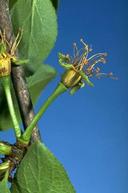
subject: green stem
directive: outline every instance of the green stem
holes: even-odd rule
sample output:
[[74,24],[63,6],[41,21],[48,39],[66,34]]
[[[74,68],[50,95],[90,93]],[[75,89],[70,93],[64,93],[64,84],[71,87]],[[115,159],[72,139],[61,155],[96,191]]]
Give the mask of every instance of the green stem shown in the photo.
[[2,142],[0,142],[0,154],[6,155],[10,155],[12,152],[12,147],[11,146],[6,144]]
[[10,165],[9,161],[6,161],[0,164],[0,172],[4,170],[7,170],[8,169]]
[[53,101],[60,95],[66,91],[67,91],[67,88],[61,83],[59,83],[59,84],[53,92],[49,97],[44,104],[40,109],[38,113],[36,114],[34,118],[30,124],[27,128],[23,135],[22,136],[20,140],[24,143],[29,143],[31,137],[32,131],[35,126],[42,116]]
[[16,114],[14,107],[13,100],[12,102],[12,97],[10,87],[10,76],[4,76],[6,77],[1,77],[2,84],[4,89],[8,105],[11,118],[12,118],[12,121],[15,132],[16,138],[19,138],[21,135],[21,129],[20,129]]

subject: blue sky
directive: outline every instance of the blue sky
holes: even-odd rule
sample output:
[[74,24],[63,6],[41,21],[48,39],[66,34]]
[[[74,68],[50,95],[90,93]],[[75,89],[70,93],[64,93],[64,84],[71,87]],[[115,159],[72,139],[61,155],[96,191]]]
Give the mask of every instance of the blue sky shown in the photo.
[[[60,6],[58,12],[59,33],[56,44],[49,57],[46,61],[47,64],[51,64],[58,72],[58,77],[62,70],[58,63],[58,59],[57,58],[58,52],[68,53],[72,53],[72,46],[73,42],[77,42],[80,47],[79,39],[82,38],[92,46],[95,53],[100,52],[107,52],[108,54],[107,64],[102,68],[104,72],[114,72],[118,77],[118,81],[107,79],[103,79],[99,80],[93,79],[95,86],[94,88],[87,87],[82,89],[73,96],[66,93],[56,100],[52,106],[47,111],[44,116],[40,121],[39,124],[44,142],[49,148],[63,164],[66,169],[75,188],[77,193],[128,193],[128,139],[127,121],[128,109],[128,90],[127,88],[128,80],[127,76],[128,72],[128,50],[127,46],[128,38],[127,34],[128,30],[127,25],[128,27],[128,14],[127,10],[128,4],[126,0],[109,1],[99,0],[92,1],[92,0],[67,1],[61,0]],[[36,108],[38,110],[43,101],[52,91],[56,85],[59,78],[57,78],[50,83],[45,92],[41,96]],[[8,133],[7,137],[12,137],[12,133]]]
[[[128,109],[128,91],[127,87],[128,81],[128,50],[127,46],[128,38],[127,34],[128,30],[128,22],[127,1],[123,0],[112,1],[100,0],[91,1],[93,0],[66,1],[62,0],[61,1],[58,13],[59,19],[59,33],[56,45],[48,59],[47,62],[56,68],[58,72],[62,72],[61,66],[59,67],[57,59],[57,53],[60,51],[64,53],[72,53],[72,45],[74,41],[79,43],[81,37],[89,44],[91,44],[95,53],[100,52],[107,52],[108,54],[107,64],[104,65],[103,71],[108,72],[113,71],[118,77],[118,82],[110,79],[93,80],[95,87],[93,88],[87,87],[82,89],[73,96],[71,96],[67,93],[60,97],[50,108],[40,122],[40,127],[41,127],[44,140],[47,145],[54,153],[64,165],[68,172],[72,182],[76,189],[77,193],[127,193],[128,191],[128,136],[128,125],[127,121]],[[49,86],[47,90],[48,94],[55,86],[56,79]]]

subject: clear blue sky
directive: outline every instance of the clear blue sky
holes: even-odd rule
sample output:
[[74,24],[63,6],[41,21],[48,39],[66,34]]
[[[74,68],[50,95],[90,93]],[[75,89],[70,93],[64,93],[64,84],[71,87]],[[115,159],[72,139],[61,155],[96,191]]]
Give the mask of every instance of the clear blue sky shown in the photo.
[[[127,11],[128,3],[126,0],[94,0],[82,0],[76,1],[72,0],[68,1],[61,0],[58,15],[59,13],[59,32],[57,41],[54,49],[46,62],[52,64],[60,73],[62,71],[57,62],[57,53],[60,51],[66,53],[72,53],[72,44],[74,41],[78,42],[82,36],[89,44],[91,44],[95,52],[108,52],[108,60],[103,69],[107,72],[113,71],[118,77],[118,82],[110,79],[94,80],[93,81],[96,87],[92,88],[87,87],[80,90],[76,95],[72,96],[65,94],[52,105],[40,122],[45,142],[48,146],[62,162],[67,170],[72,181],[76,189],[77,193],[128,193],[128,110],[128,44],[128,9]],[[53,83],[47,92],[49,93],[56,84]]]
[[[61,0],[61,2],[58,13],[59,19],[59,32],[56,45],[46,62],[56,68],[58,72],[62,72],[62,68],[58,66],[57,55],[59,51],[66,53],[72,53],[72,45],[74,41],[78,43],[81,37],[92,46],[95,52],[108,52],[108,60],[103,69],[107,72],[113,71],[118,77],[118,82],[110,79],[93,80],[95,87],[93,88],[87,87],[82,89],[73,96],[70,96],[68,92],[58,99],[49,109],[39,123],[44,142],[49,148],[63,164],[66,169],[77,192],[78,193],[128,193],[128,108],[128,91],[127,87],[128,81],[128,48],[127,44],[128,40],[128,10],[127,12],[128,2],[125,0],[94,0],[82,0],[76,1],[72,0],[68,1]],[[46,93],[41,95],[40,99],[36,107],[36,111],[42,103],[42,102],[52,91],[56,85],[57,79],[55,79],[46,89]],[[13,134],[8,133],[7,137]]]

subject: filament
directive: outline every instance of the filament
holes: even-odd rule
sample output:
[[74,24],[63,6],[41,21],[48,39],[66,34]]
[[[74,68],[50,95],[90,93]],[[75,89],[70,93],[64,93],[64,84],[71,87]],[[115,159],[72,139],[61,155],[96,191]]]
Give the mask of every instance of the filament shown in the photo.
[[84,42],[82,38],[80,40],[81,42],[84,46],[85,53],[84,51],[83,56],[89,57],[88,56],[88,54],[90,50],[88,45]]
[[73,43],[73,48],[74,58],[77,57],[78,57],[79,53],[76,43]]
[[88,61],[89,61],[95,58],[96,57],[102,57],[100,56],[105,57],[107,56],[107,53],[99,53],[92,55],[89,59],[88,57]]

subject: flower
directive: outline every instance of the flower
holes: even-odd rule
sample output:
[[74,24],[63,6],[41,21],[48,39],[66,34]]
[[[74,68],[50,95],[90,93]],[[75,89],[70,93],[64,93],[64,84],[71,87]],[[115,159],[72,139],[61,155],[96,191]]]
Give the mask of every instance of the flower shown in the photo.
[[82,40],[84,39],[82,39],[80,40],[83,45],[83,48],[79,50],[78,49],[76,43],[74,43],[74,54],[73,58],[68,54],[65,55],[61,53],[59,53],[59,61],[60,65],[64,67],[66,70],[62,76],[61,82],[66,86],[64,87],[70,88],[71,90],[71,94],[73,91],[73,93],[77,90],[82,87],[86,84],[93,86],[93,84],[90,80],[91,77],[95,77],[99,79],[99,78],[104,77],[110,77],[114,78],[113,75],[113,73],[108,73],[108,74],[100,72],[100,67],[95,66],[99,63],[106,63],[106,59],[107,53],[98,53],[93,55],[89,57],[89,53],[93,50]]
[[14,41],[14,43],[13,41],[11,45],[8,41],[7,42],[5,31],[2,32],[0,29],[0,77],[9,76],[11,72],[11,62],[18,65],[28,63],[29,60],[25,60],[17,58],[16,54],[16,50],[20,42],[22,37],[22,32],[24,31],[20,30],[18,33]]

